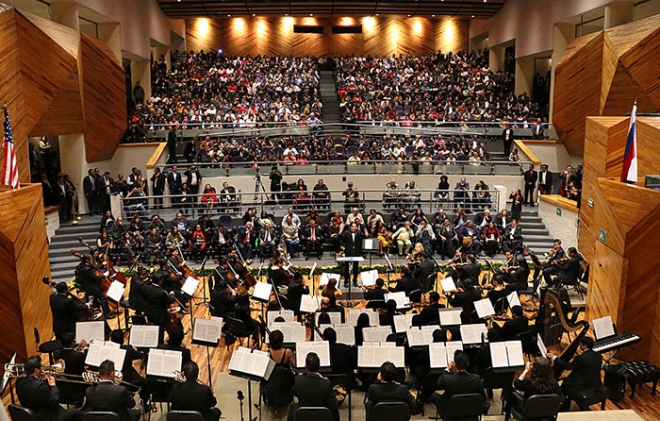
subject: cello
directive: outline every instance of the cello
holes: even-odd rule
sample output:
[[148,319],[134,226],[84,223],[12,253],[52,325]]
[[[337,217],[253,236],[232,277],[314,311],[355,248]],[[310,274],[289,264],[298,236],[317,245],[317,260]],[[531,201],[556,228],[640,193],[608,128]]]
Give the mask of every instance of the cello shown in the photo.
[[[101,311],[95,313],[90,306],[85,310],[77,311],[78,320],[79,322],[90,321],[94,321],[103,320],[103,312]],[[67,289],[67,296],[71,298],[76,303],[84,305],[88,305],[90,303],[86,303],[81,299],[77,296],[73,294]],[[58,284],[55,282],[51,282],[48,277],[43,277],[41,282],[53,288]]]

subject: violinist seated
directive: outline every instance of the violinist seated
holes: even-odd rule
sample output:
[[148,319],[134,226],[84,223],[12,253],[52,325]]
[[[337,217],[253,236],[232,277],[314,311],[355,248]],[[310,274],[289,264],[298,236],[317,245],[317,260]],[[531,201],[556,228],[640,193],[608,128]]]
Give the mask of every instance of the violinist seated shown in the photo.
[[236,296],[235,291],[231,289],[227,281],[221,280],[223,281],[216,281],[214,286],[210,293],[211,315],[218,317],[235,317],[234,307],[236,300]]
[[455,270],[450,271],[447,276],[451,276],[454,280],[458,280],[457,285],[459,288],[464,281],[468,279],[472,280],[474,284],[478,283],[480,272],[481,274],[481,268],[479,264],[476,259],[475,255],[469,253],[465,258],[465,259],[463,264],[458,263]]
[[429,293],[429,299],[430,305],[422,307],[420,314],[422,318],[425,325],[439,325],[439,309],[447,307],[443,304],[439,304],[440,297],[439,293],[433,291]]
[[500,274],[496,274],[491,281],[490,289],[487,295],[494,307],[500,298],[501,299],[506,297],[512,293],[505,288],[505,282],[503,276]]
[[511,311],[513,319],[507,321],[501,326],[495,323],[491,329],[498,330],[501,340],[514,340],[519,334],[527,332],[529,329],[529,324],[528,319],[524,316],[523,311],[521,306],[517,305],[511,308]]
[[544,274],[547,273],[551,276],[556,275],[559,271],[557,264],[565,261],[566,254],[561,244],[562,244],[560,239],[553,239],[553,249],[543,255],[546,260],[546,263],[543,263],[541,269],[538,268],[535,269],[534,278],[539,274],[539,270],[542,270]]
[[397,368],[390,362],[386,362],[381,365],[376,382],[369,386],[366,396],[365,408],[367,421],[376,421],[372,416],[373,409],[376,404],[382,402],[402,402],[408,405],[411,414],[416,414],[420,412],[422,408],[418,408],[415,400],[409,391],[407,386],[398,383],[395,380],[397,376]]
[[523,290],[527,289],[528,285],[527,281],[529,272],[526,262],[522,256],[516,256],[512,250],[507,250],[505,253],[506,262],[504,266],[500,267],[495,273],[500,274],[506,283],[506,289],[510,292]]
[[140,388],[140,395],[146,413],[149,408],[148,404],[150,395],[150,390],[146,378],[142,377],[134,367],[133,362],[137,360],[143,361],[145,359],[145,355],[141,352],[137,350],[132,346],[124,343],[124,332],[120,329],[116,329],[111,332],[110,337],[111,342],[119,345],[121,349],[126,351],[124,363],[121,369],[124,381]]
[[[449,362],[446,372],[442,373],[437,382],[436,389],[444,391],[442,395],[434,392],[431,396],[431,400],[435,405],[439,414],[444,414],[448,403],[451,397],[458,394],[477,393],[481,395],[485,403],[486,399],[485,392],[480,377],[467,371],[470,361],[469,355],[464,350],[455,350],[453,361]],[[484,407],[484,412],[486,412],[487,408],[487,403]]]
[[65,409],[61,407],[59,402],[60,392],[54,377],[43,374],[40,356],[34,356],[27,359],[26,363],[24,364],[25,376],[21,377],[16,380],[16,389],[18,398],[22,406],[35,412],[36,417],[36,421],[66,421],[78,419],[79,413],[77,409]]
[[217,401],[212,391],[209,387],[198,382],[199,367],[193,360],[183,366],[183,373],[186,380],[182,383],[175,383],[172,387],[170,396],[171,410],[175,411],[179,410],[196,411],[202,414],[203,421],[219,421],[221,414],[221,410],[215,407]]
[[66,282],[60,282],[55,287],[56,293],[51,295],[49,299],[53,320],[53,329],[56,339],[62,340],[65,334],[70,333],[75,334],[76,328],[76,324],[79,319],[79,313],[91,313],[90,304],[85,304],[81,299],[74,299],[69,297],[69,291]]
[[[61,340],[64,347],[62,350],[55,351],[54,356],[55,360],[62,360],[65,366],[64,373],[70,375],[77,376],[81,376],[85,370],[85,364],[87,343],[83,340],[80,345],[76,346],[74,333],[69,332],[64,335]],[[65,380],[57,382],[60,393],[59,403],[72,404],[78,407],[82,406],[86,390],[90,385],[74,383]]]
[[157,272],[162,280],[161,287],[165,292],[174,294],[177,300],[184,303],[188,302],[188,298],[185,294],[181,292],[181,288],[184,278],[181,271],[175,267],[170,259],[164,259],[159,262],[160,266]]
[[137,421],[140,417],[140,411],[132,409],[135,405],[135,401],[132,395],[125,386],[118,386],[114,384],[115,374],[115,363],[109,360],[104,360],[99,367],[99,382],[95,385],[87,389],[85,405],[81,411],[83,413],[90,411],[110,411],[116,413],[119,417],[120,421]]
[[474,282],[470,279],[466,279],[462,284],[462,288],[447,297],[448,304],[455,308],[461,307],[463,309],[462,316],[463,317],[464,314],[467,321],[469,315],[471,320],[475,308],[474,303],[482,298],[480,290],[474,288]]
[[320,363],[320,359],[316,353],[310,351],[305,358],[305,365],[306,373],[296,378],[294,384],[294,393],[298,399],[298,403],[292,403],[289,409],[287,421],[294,421],[296,412],[298,407],[312,406],[328,408],[331,412],[333,421],[339,421],[338,403],[333,391],[332,385],[330,381],[319,373]]
[[268,273],[269,277],[276,287],[288,285],[292,277],[290,273],[284,267],[284,262],[280,257],[276,257]]
[[434,262],[429,258],[429,256],[426,252],[422,252],[417,255],[418,261],[414,266],[412,274],[413,278],[415,278],[418,283],[422,288],[427,289],[425,288],[432,289],[434,286],[435,281],[433,278],[431,283],[428,279],[433,275],[435,268]]
[[402,267],[401,272],[402,276],[398,281],[396,286],[394,288],[390,287],[388,288],[390,292],[405,292],[407,296],[412,292],[418,289],[421,287],[418,281],[412,276],[412,272],[410,268],[406,267]]
[[580,262],[576,247],[570,247],[568,250],[568,258],[562,262],[556,261],[552,264],[557,268],[554,272],[557,276],[554,280],[551,276],[551,273],[546,272],[544,268],[544,279],[549,287],[559,282],[562,282],[568,284],[574,284],[578,279],[580,271]]
[[328,308],[333,309],[337,309],[338,307],[337,300],[342,297],[343,293],[337,288],[338,280],[334,277],[329,279],[328,283],[324,286],[321,295],[329,300]]
[[309,294],[309,288],[306,284],[305,280],[301,273],[295,272],[293,278],[289,286],[287,293],[288,303],[289,309],[294,311],[297,315],[299,312],[302,296]]
[[384,287],[384,282],[385,282],[382,278],[378,278],[375,283],[375,286],[372,288],[364,287],[364,299],[367,301],[366,308],[370,308],[374,309],[381,308],[385,308],[385,300],[384,298],[387,291]]
[[[100,288],[101,281],[105,282],[109,281],[108,277],[109,273],[105,268],[101,269],[93,263],[94,259],[92,255],[84,255],[81,263],[76,268],[75,275],[77,282],[81,285],[81,289],[85,292],[86,297],[94,296],[94,302],[99,304],[103,310],[105,319],[107,320],[116,317],[110,311],[106,296],[103,293]],[[100,273],[101,270],[105,270],[105,272]]]
[[168,332],[168,338],[167,342],[159,345],[158,349],[181,352],[182,356],[181,371],[183,371],[183,368],[187,363],[191,361],[191,355],[190,350],[182,345],[184,338],[184,331],[182,325],[173,329]]

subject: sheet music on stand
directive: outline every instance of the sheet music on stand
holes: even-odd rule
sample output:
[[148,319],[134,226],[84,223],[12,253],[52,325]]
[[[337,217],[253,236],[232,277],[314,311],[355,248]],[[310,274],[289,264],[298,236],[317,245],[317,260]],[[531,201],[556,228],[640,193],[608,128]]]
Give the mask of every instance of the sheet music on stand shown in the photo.
[[192,335],[192,339],[193,343],[199,343],[204,345],[217,346],[222,334],[223,318],[213,316],[209,319],[199,318],[194,319]]
[[392,333],[391,326],[379,326],[375,327],[363,328],[363,337],[365,342],[387,342],[387,337]]
[[317,267],[317,261],[314,261],[313,265],[308,276],[309,279],[313,279],[314,273]]
[[170,378],[174,378],[174,371],[181,371],[182,359],[182,354],[180,351],[166,350],[151,348],[149,352],[149,356],[147,364],[147,375]]
[[611,316],[606,316],[601,318],[592,320],[596,341],[611,336],[615,335],[614,327]]
[[546,357],[548,352],[546,347],[540,334],[537,334],[537,338],[536,343],[538,348],[540,352],[543,357]]
[[245,347],[238,347],[232,354],[229,364],[230,374],[242,376],[262,378],[268,380],[276,363],[265,353]]
[[275,319],[282,316],[285,320],[285,322],[295,322],[295,314],[293,310],[276,310],[274,311],[267,311],[266,316],[267,314],[267,323],[270,328],[273,324]]
[[335,278],[337,280],[337,284],[339,284],[341,280],[341,275],[332,273],[322,273],[321,276],[319,283],[320,286],[324,286],[328,284],[328,283],[331,278]]
[[456,326],[461,325],[461,316],[462,308],[444,308],[439,310],[440,325],[444,327],[447,326]]
[[394,315],[394,327],[395,333],[403,333],[407,331],[411,327],[412,323],[412,318],[415,314],[409,313],[410,314]]
[[265,303],[269,303],[272,290],[272,284],[264,282],[257,282],[254,286],[252,297],[254,299]]
[[185,281],[182,287],[181,286],[181,291],[187,295],[192,297],[195,293],[200,282],[199,280],[190,276],[188,276]]
[[[284,337],[283,339],[284,343],[291,343],[304,342],[306,339],[306,327],[296,322],[288,322],[284,323],[276,323],[272,330],[280,330]],[[266,343],[269,343],[269,337],[267,334],[266,339]]]
[[437,326],[423,326],[419,327],[412,327],[406,330],[406,335],[409,347],[418,347],[427,345],[433,343],[433,334],[435,330],[440,328]]
[[379,276],[378,271],[374,269],[375,270],[369,270],[361,272],[360,273],[361,280],[362,282],[362,286],[367,287],[376,285],[376,280],[377,280]]
[[122,367],[125,359],[126,350],[121,349],[119,345],[112,342],[99,341],[95,340],[90,343],[85,360],[85,364],[96,367],[99,367],[102,362],[106,360],[114,361],[116,367]]
[[521,305],[517,291],[513,291],[512,293],[507,296],[508,304],[509,302],[509,307],[512,308],[515,306],[521,306]]
[[451,276],[448,276],[443,279],[440,280],[443,291],[446,294],[450,292],[450,291],[454,291],[458,290],[453,279]]
[[107,298],[111,299],[114,302],[118,303],[122,301],[125,290],[125,285],[115,279],[111,284],[107,292]]
[[363,239],[363,251],[367,251],[378,252],[380,249],[380,244],[378,238],[367,238]]
[[493,369],[494,368],[511,367],[517,367],[524,366],[524,359],[521,341],[508,341],[506,342],[494,342],[489,344]]
[[352,309],[347,312],[346,319],[346,324],[350,326],[356,326],[357,320],[362,313],[367,313],[369,316],[370,324],[376,324],[377,314],[373,309]]
[[386,303],[390,300],[394,300],[397,304],[397,309],[408,309],[410,304],[409,298],[406,296],[405,292],[401,291],[400,292],[388,293],[384,294],[384,299]]
[[478,317],[482,319],[496,314],[491,301],[489,298],[485,298],[478,301],[474,302],[474,306],[477,313]]
[[79,343],[83,340],[90,343],[94,340],[101,341],[105,341],[105,321],[92,321],[88,322],[76,322],[76,342]]
[[354,327],[350,326],[342,325],[334,326],[333,328],[337,334],[337,343],[345,344],[351,346],[355,346],[355,331]]
[[363,368],[379,368],[384,362],[389,361],[393,363],[398,368],[405,368],[404,353],[404,348],[396,346],[382,346],[364,345],[358,347],[358,367]]
[[132,325],[130,333],[130,339],[129,344],[136,347],[141,348],[156,348],[159,343],[159,331],[160,327],[153,325]]
[[320,367],[331,367],[332,364],[330,355],[329,342],[325,341],[321,342],[296,342],[296,368],[304,368],[306,357],[309,353],[313,352],[317,354],[320,360]]
[[305,313],[313,313],[321,307],[321,301],[322,297],[320,296],[302,295],[300,308],[300,312]]
[[488,330],[486,324],[471,324],[469,325],[461,325],[460,327],[461,337],[463,345],[479,345],[485,340]]
[[341,313],[336,311],[328,311],[324,312],[320,311],[316,313],[315,314],[315,320],[316,326],[323,330],[323,328],[328,327],[328,325],[326,324],[320,324],[319,321],[320,315],[325,313],[329,315],[331,321],[330,324],[333,325],[338,325],[342,324],[341,321]]
[[450,341],[452,342],[440,343],[429,343],[430,368],[446,368],[449,362],[453,360],[454,354],[457,349],[463,349],[462,342],[458,341]]

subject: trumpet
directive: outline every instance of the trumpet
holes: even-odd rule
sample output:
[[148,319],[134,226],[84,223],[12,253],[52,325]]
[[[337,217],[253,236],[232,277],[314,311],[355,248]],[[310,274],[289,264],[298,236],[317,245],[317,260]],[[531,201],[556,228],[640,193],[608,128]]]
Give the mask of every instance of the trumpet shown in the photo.
[[[11,378],[16,378],[21,377],[26,375],[25,368],[25,364],[21,363],[6,363],[4,367],[5,373]],[[44,375],[57,376],[64,374],[65,368],[65,364],[63,360],[58,360],[55,364],[47,366],[42,366],[41,370]]]

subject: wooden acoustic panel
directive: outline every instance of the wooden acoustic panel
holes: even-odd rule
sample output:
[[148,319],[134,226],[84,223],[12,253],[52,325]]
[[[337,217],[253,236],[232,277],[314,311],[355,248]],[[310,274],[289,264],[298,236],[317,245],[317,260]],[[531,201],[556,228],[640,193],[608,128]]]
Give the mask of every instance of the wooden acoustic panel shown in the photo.
[[49,298],[51,289],[42,283],[41,279],[50,275],[48,253],[41,184],[29,184],[17,190],[0,193],[0,217],[3,221],[0,231],[0,269],[2,286],[0,296],[4,300],[0,312],[3,321],[1,331],[3,339],[0,343],[0,358],[4,361],[8,361],[15,351],[18,355],[19,361],[24,361],[26,357],[37,354],[33,332],[34,328],[38,329],[40,336],[46,340],[52,336],[52,320],[49,308]]
[[635,100],[638,104],[638,112],[658,112],[660,108],[660,82],[657,76],[660,71],[660,61],[651,59],[660,46],[660,14],[573,40],[557,65],[555,74],[554,111],[553,119],[560,141],[564,143],[571,154],[583,154],[585,143],[585,117],[590,116],[621,115],[629,113]]
[[49,136],[68,134],[83,133],[85,129],[80,91],[80,83],[77,65],[68,77],[62,84],[56,96],[44,112],[35,126],[30,132],[30,137]]
[[[214,50],[221,49],[229,55],[253,55],[320,56],[328,54],[389,57],[393,54],[406,54],[420,56],[434,55],[439,50],[446,52],[468,51],[469,45],[469,24],[467,20],[451,19],[432,19],[420,17],[409,18],[394,16],[383,18],[369,17],[363,18],[267,17],[259,17],[250,18],[244,17],[215,19],[203,18],[186,20],[186,38],[187,48],[193,50]],[[356,26],[362,25],[362,34],[332,34],[332,26]],[[324,30],[323,34],[293,33],[293,25],[321,26]]]
[[107,43],[85,34],[81,34],[81,46],[78,61],[85,128],[85,142],[87,162],[92,162],[110,159],[120,142],[122,136],[126,129],[126,101],[124,72]]

